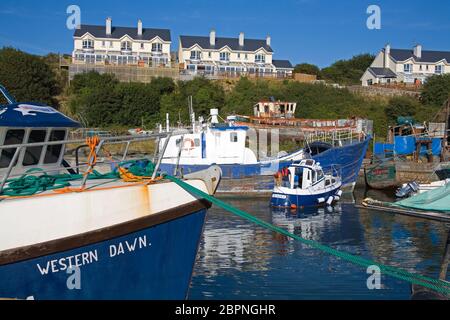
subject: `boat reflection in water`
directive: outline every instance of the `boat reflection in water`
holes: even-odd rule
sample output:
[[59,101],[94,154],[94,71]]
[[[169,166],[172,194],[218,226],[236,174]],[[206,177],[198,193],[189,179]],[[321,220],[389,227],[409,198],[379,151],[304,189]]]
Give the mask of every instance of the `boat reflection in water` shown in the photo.
[[[189,299],[202,299],[206,298],[227,299],[255,298],[260,299],[410,299],[411,288],[408,283],[382,275],[382,290],[369,290],[366,285],[368,275],[365,269],[351,264],[287,237],[260,227],[213,206],[209,211],[189,294]],[[436,278],[439,272],[440,262],[447,233],[445,226],[439,223],[364,209],[358,209],[353,204],[360,202],[351,197],[343,199],[336,205],[331,208],[309,208],[299,211],[270,209],[268,197],[248,199],[226,198],[230,204],[251,213],[260,219],[276,225],[303,238],[316,241],[333,248],[389,265],[398,266],[404,269]],[[359,190],[354,194],[357,199],[364,195],[364,190]]]

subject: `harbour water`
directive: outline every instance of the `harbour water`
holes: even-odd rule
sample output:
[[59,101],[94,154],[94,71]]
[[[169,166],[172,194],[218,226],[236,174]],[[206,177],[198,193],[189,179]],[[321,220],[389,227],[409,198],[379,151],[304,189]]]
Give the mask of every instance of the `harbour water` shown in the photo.
[[[394,299],[411,299],[411,284],[387,276],[381,275],[381,288],[369,290],[367,286],[368,275],[365,269],[304,245],[286,237],[264,229],[214,206],[208,213],[207,220],[196,263],[188,299]],[[317,241],[325,245],[370,259],[380,263],[398,267],[432,277],[437,279],[446,237],[446,227],[442,223],[391,214],[384,212],[356,208],[354,203],[359,203],[363,197],[369,196],[382,200],[390,200],[390,195],[357,188],[354,195],[346,196],[330,211],[324,208],[316,208],[298,212],[278,211],[269,208],[269,198],[226,198],[227,202],[256,216],[261,219],[279,226],[304,238]]]

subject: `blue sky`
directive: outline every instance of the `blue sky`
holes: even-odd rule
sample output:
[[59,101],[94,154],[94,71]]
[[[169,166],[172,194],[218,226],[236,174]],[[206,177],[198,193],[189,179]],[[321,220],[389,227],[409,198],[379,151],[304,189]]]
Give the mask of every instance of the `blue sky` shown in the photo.
[[[208,35],[211,28],[215,28],[218,36],[237,36],[242,30],[247,38],[263,38],[270,33],[276,59],[289,59],[292,63],[307,62],[324,67],[339,59],[344,59],[360,53],[375,53],[388,42],[395,48],[410,48],[417,43],[421,43],[425,50],[450,50],[450,1],[434,0],[425,1],[421,0],[343,0],[339,1],[323,0],[258,0],[194,0],[146,0],[120,1],[50,0],[46,1],[18,0],[1,0],[0,9],[0,46],[12,46],[31,53],[44,54],[50,52],[71,53],[73,44],[72,39],[73,31],[66,29],[66,7],[72,3],[81,7],[83,24],[104,24],[105,17],[112,16],[114,25],[127,26],[135,26],[138,18],[142,19],[145,27],[167,28],[172,31],[173,51],[178,47],[178,38],[179,34],[198,35]],[[371,3],[381,6],[381,30],[369,30],[366,26],[367,15],[366,10]]]

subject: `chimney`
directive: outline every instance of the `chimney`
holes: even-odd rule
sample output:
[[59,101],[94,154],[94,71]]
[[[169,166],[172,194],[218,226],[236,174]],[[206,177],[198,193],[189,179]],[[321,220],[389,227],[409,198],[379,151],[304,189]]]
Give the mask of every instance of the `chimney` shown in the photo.
[[268,35],[266,38],[266,44],[267,46],[271,46],[271,37]]
[[244,46],[244,33],[242,32],[240,32],[239,37],[239,46],[242,47]]
[[210,32],[210,44],[211,46],[215,46],[216,42],[216,32],[213,28]]
[[112,31],[112,21],[111,17],[108,17],[106,20],[106,35],[111,35]]
[[414,47],[414,56],[418,58],[421,58],[422,56],[422,45],[418,44]]
[[136,33],[140,36],[142,36],[143,28],[142,22],[140,18],[138,21],[138,28],[137,26],[138,32]]
[[389,68],[389,64],[390,54],[391,47],[390,44],[388,44],[385,46],[384,57],[384,68]]

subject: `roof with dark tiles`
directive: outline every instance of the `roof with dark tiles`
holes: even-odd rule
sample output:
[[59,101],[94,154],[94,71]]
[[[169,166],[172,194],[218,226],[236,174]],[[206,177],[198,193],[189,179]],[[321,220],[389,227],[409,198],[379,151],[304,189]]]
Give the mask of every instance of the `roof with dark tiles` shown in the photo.
[[164,41],[171,41],[171,34],[169,29],[143,28],[143,32],[141,36],[137,34],[139,29],[131,27],[118,27],[112,26],[111,35],[106,35],[106,26],[92,25],[81,25],[80,28],[75,30],[74,37],[81,37],[87,33],[89,33],[93,36],[97,38],[102,38],[119,39],[126,35],[130,37],[135,40],[151,40],[156,37],[160,37]]
[[244,46],[239,46],[239,38],[234,38],[216,37],[215,44],[214,46],[211,46],[209,36],[183,36],[183,35],[179,37],[183,48],[190,48],[195,45],[199,46],[203,49],[213,49],[217,50],[227,46],[232,50],[253,52],[259,50],[257,49],[264,48],[268,52],[273,52],[272,47],[267,45],[266,40],[252,39],[244,39]]

